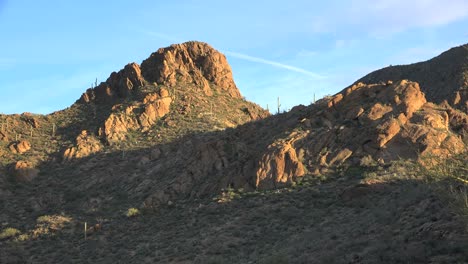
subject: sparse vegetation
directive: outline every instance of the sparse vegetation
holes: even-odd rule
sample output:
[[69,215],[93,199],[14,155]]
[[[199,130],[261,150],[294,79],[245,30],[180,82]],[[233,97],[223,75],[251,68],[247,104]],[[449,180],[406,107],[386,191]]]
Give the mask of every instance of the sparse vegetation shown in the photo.
[[15,228],[8,227],[8,228],[3,229],[0,233],[0,240],[2,239],[6,239],[14,237],[22,233],[21,232],[21,231]]
[[140,215],[140,210],[136,208],[129,208],[126,213],[125,215],[130,218],[132,217],[136,217],[136,216]]
[[[405,157],[427,149],[425,145],[433,134],[447,140],[433,148],[441,153],[449,146],[461,146],[460,136],[466,138],[462,125],[424,130],[432,124],[427,116],[445,117],[447,115],[421,108],[406,127],[405,119],[397,119],[399,126],[392,132],[383,123],[398,117],[404,103],[393,108],[392,103],[380,102],[371,119],[368,115],[376,100],[388,96],[391,102],[402,100],[404,93],[398,90],[399,99],[381,92],[390,90],[392,84],[359,86],[359,97],[351,92],[318,100],[308,107],[302,106],[284,114],[271,116],[264,110],[241,97],[233,82],[223,88],[191,74],[198,69],[171,60],[194,53],[184,51],[182,56],[174,55],[178,46],[174,46],[167,65],[171,82],[161,84],[147,76],[158,67],[148,60],[149,67],[114,73],[118,78],[105,84],[111,86],[106,93],[90,93],[68,109],[46,116],[26,114],[8,116],[0,115],[1,132],[0,145],[0,173],[9,177],[0,177],[0,224],[5,227],[0,234],[0,263],[60,263],[64,262],[181,263],[464,263],[467,259],[468,199],[467,195],[468,157],[466,153],[444,160],[438,155],[431,166],[422,167],[423,157],[398,160],[399,150],[409,147]],[[16,161],[28,161],[40,170],[39,176],[29,181],[12,172]],[[12,153],[10,145],[22,139],[28,139],[32,147],[24,153]],[[158,101],[161,97],[173,99],[163,115],[159,115]],[[120,133],[118,140],[111,141],[108,136],[110,128]],[[82,156],[65,159],[65,152],[81,151]],[[419,135],[411,139],[399,133],[400,129]],[[143,127],[144,119],[153,114],[157,117]],[[136,79],[141,69],[147,79]],[[381,139],[399,144],[386,146]],[[279,96],[276,109],[279,114],[281,105]],[[198,43],[195,52],[206,47]],[[353,140],[361,136],[370,140]],[[457,112],[461,120],[466,117]]]

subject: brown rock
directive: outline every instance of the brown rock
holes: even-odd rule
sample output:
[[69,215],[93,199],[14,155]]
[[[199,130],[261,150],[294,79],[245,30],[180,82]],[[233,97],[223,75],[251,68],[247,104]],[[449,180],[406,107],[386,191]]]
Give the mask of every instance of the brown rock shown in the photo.
[[206,43],[192,41],[181,44],[172,45],[169,47],[160,49],[143,62],[141,67],[143,76],[149,81],[165,85],[169,87],[175,86],[177,82],[187,83],[191,83],[198,87],[207,95],[211,95],[211,89],[209,83],[216,85],[215,89],[219,89],[233,97],[237,98],[241,98],[240,93],[235,84],[232,77],[232,71],[224,55],[215,50]]
[[458,105],[460,104],[462,100],[461,96],[460,91],[457,91],[455,94],[455,96],[453,100],[453,105]]
[[40,171],[36,168],[34,166],[31,162],[25,161],[17,161],[14,166],[13,168],[13,172],[15,176],[17,181],[22,182],[29,182],[33,180],[33,179],[37,177]]
[[388,105],[383,105],[379,103],[374,104],[367,115],[368,118],[372,120],[376,120],[381,118],[386,114],[392,111],[393,111],[393,107],[392,107]]
[[414,119],[414,121],[418,122],[436,129],[448,129],[449,124],[449,120],[448,115],[445,111],[439,112],[441,111],[430,111],[426,112],[423,112],[423,114],[419,116],[420,120]]
[[24,113],[20,116],[22,116],[22,118],[26,123],[34,128],[39,128],[40,126],[38,119],[31,114],[29,113]]
[[163,98],[165,97],[169,97],[170,95],[168,91],[169,90],[167,90],[163,88],[161,88],[159,92],[159,96]]
[[404,113],[400,113],[397,118],[400,124],[406,124],[408,120],[408,119]]
[[145,128],[153,125],[157,119],[166,115],[170,110],[170,105],[172,101],[173,100],[169,97],[164,97],[166,98],[159,99],[145,105],[143,113],[138,118],[142,127]]
[[352,151],[347,148],[345,148],[337,153],[334,158],[332,158],[328,164],[329,166],[333,166],[335,164],[341,164],[347,160],[353,153],[353,151]]
[[114,142],[118,141],[125,140],[127,131],[131,129],[135,129],[139,128],[139,124],[137,120],[134,116],[120,113],[112,113],[106,120],[103,127],[100,130],[99,135],[103,136],[110,142]]
[[411,118],[414,112],[422,107],[426,102],[425,95],[421,91],[418,83],[409,82],[403,79],[400,83],[395,86],[395,91],[399,96],[401,100],[400,111],[404,112],[407,117]]
[[5,133],[1,131],[0,132],[0,140],[3,141],[8,142],[9,139],[8,138],[6,134],[7,133]]
[[346,89],[345,90],[345,95],[347,96],[353,92],[365,86],[365,84],[358,82],[360,83],[357,83]]
[[270,146],[271,151],[263,156],[258,166],[256,177],[256,186],[260,188],[272,188],[292,181],[299,177],[304,176],[305,172],[304,166],[301,161],[298,160],[296,151],[290,142],[284,144],[274,145]]
[[360,106],[352,108],[350,110],[346,112],[346,116],[345,118],[349,120],[353,120],[358,118],[363,114],[365,110],[361,107]]
[[468,44],[451,49],[430,60],[413,64],[388,67],[375,71],[357,81],[368,84],[383,81],[392,80],[395,84],[400,80],[405,79],[411,80],[420,84],[423,92],[428,101],[440,104],[445,100],[455,104],[451,105],[462,111],[467,111],[464,105],[468,97],[463,97],[463,92],[468,93],[468,76],[466,73],[466,63],[468,55]]
[[[391,83],[373,84],[356,84],[339,93],[346,96],[333,96],[329,103],[319,107],[323,107],[310,116],[311,128],[313,132],[310,138],[310,145],[307,150],[310,167],[321,168],[337,165],[341,162],[359,162],[362,158],[370,155],[377,160],[385,162],[400,158],[415,158],[420,153],[429,153],[433,155],[443,155],[447,156],[451,153],[457,152],[464,147],[461,138],[456,136],[448,138],[450,128],[460,134],[464,127],[468,127],[468,119],[458,112],[440,110],[441,106],[426,103],[425,97],[417,83],[403,80]],[[333,110],[323,110],[333,105]],[[328,114],[327,119],[324,114]],[[321,152],[325,149],[326,153]]]
[[28,141],[24,140],[20,140],[22,141],[16,142],[10,145],[10,149],[13,153],[17,153],[21,154],[26,152],[31,149],[31,145]]
[[332,106],[336,106],[343,98],[344,97],[343,94],[340,93],[332,97],[330,101],[328,103],[328,107],[331,108]]
[[77,158],[82,158],[98,152],[101,150],[102,146],[98,139],[88,134],[86,130],[83,130],[80,134],[76,139],[76,145],[65,150],[63,157],[64,160],[67,161]]
[[391,120],[386,122],[377,128],[381,131],[380,132],[378,138],[378,143],[379,147],[382,147],[389,141],[397,134],[399,133],[401,128],[400,127],[398,120],[394,119]]
[[96,87],[88,89],[81,97],[79,101],[84,103],[88,103],[92,101],[105,102],[112,102],[119,98],[124,98],[128,96],[134,90],[138,87],[143,86],[145,82],[141,74],[141,71],[139,65],[135,63],[131,63],[126,65],[123,69],[118,72],[113,72],[110,76],[106,81],[101,83]]

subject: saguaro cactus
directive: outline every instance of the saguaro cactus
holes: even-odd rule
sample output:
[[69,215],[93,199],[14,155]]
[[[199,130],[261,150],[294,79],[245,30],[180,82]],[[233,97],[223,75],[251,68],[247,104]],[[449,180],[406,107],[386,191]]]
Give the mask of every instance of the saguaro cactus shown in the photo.
[[277,100],[277,112],[279,115],[280,111],[281,104],[280,101],[280,97],[278,97]]

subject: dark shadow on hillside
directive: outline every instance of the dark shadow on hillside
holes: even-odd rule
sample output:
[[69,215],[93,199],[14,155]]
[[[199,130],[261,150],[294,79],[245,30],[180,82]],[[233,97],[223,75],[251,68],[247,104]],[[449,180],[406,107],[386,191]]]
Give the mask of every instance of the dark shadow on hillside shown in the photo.
[[[43,237],[33,241],[13,242],[3,242],[4,253],[1,261],[32,261],[36,263],[59,262],[70,260],[104,263],[118,262],[140,262],[240,263],[430,263],[465,263],[468,259],[468,255],[465,249],[468,245],[468,237],[462,220],[454,212],[453,204],[455,200],[443,192],[447,182],[429,183],[418,180],[401,180],[388,183],[358,184],[362,177],[356,176],[339,181],[331,179],[320,184],[306,185],[264,192],[240,193],[232,201],[220,203],[212,199],[182,200],[132,218],[117,214],[110,217],[101,212],[101,216],[106,219],[98,232],[89,235],[88,240],[84,240],[81,228],[72,231],[70,226],[53,237]],[[91,221],[89,217],[85,218],[77,212],[64,211],[78,222]]]
[[[140,148],[136,145],[134,150],[116,150],[112,152],[101,152],[69,162],[62,162],[60,158],[63,150],[50,156],[54,158],[37,165],[42,173],[29,184],[14,184],[11,188],[11,200],[2,202],[5,222],[22,222],[31,227],[36,217],[54,212],[75,210],[81,214],[95,215],[96,211],[120,209],[128,206],[139,207],[146,198],[160,190],[174,195],[171,199],[197,198],[217,194],[221,189],[229,187],[239,188],[244,186],[237,186],[238,182],[244,182],[254,187],[254,175],[245,179],[236,179],[236,172],[241,173],[247,163],[253,166],[268,145],[285,133],[293,129],[301,113],[300,110],[273,116],[221,131],[198,133],[191,133],[167,143],[148,148]],[[211,148],[222,149],[227,160],[220,170],[208,162],[207,167],[197,172],[197,163],[208,158],[200,156],[199,148],[207,148],[210,153]],[[186,175],[189,182],[184,191],[179,193],[171,187],[175,178],[186,172],[188,167],[192,168],[192,175]],[[64,132],[79,131],[90,125],[84,121],[75,127],[64,128]],[[145,160],[156,147],[162,152],[160,158]],[[236,149],[235,145],[240,145],[246,148]],[[222,142],[223,146],[217,146],[218,142]],[[196,172],[199,178],[193,178]]]

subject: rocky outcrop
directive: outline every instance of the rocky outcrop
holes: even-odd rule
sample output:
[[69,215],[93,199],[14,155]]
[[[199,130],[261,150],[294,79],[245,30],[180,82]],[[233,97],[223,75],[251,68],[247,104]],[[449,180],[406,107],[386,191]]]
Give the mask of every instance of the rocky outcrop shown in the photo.
[[464,136],[464,137],[468,137],[468,115],[454,109],[448,109],[447,113],[448,115],[448,120],[450,128],[458,134]]
[[87,130],[83,130],[80,135],[76,139],[76,145],[65,150],[63,157],[64,161],[69,161],[76,158],[82,158],[98,152],[102,149],[102,146],[98,139],[93,136],[88,134]]
[[32,114],[28,113],[23,113],[21,116],[24,122],[25,122],[33,128],[36,128],[34,129],[40,128],[40,124],[37,118],[35,118]]
[[136,89],[144,85],[145,81],[141,74],[141,70],[138,64],[134,63],[131,63],[126,65],[123,69],[118,72],[113,72],[108,79],[104,82],[100,83],[97,87],[88,89],[81,97],[78,102],[87,103],[94,101],[99,102],[113,102],[120,98],[126,98],[130,94]]
[[397,81],[405,79],[419,83],[423,92],[424,92],[428,101],[439,104],[446,101],[454,107],[467,113],[468,109],[468,44],[453,48],[428,61],[421,62],[408,65],[390,66],[373,72],[358,80],[356,83],[362,82],[369,84],[383,82],[388,80]]
[[159,94],[151,94],[145,97],[143,101],[142,109],[143,109],[142,113],[138,117],[139,123],[143,130],[147,129],[153,125],[158,119],[166,115],[170,110],[170,106],[173,98],[169,97],[169,93],[165,89],[161,89]]
[[[204,98],[217,94],[233,100],[242,98],[232,78],[232,71],[224,55],[214,49],[206,43],[192,41],[160,49],[145,60],[140,66],[135,63],[128,64],[118,72],[113,72],[108,79],[95,87],[87,90],[78,101],[78,105],[90,105],[89,110],[94,118],[101,118],[102,125],[97,134],[109,142],[125,140],[128,131],[135,130],[148,131],[158,119],[169,113],[171,102],[180,96],[181,107],[176,110],[180,113],[188,114],[191,109],[207,102]],[[257,119],[266,115],[256,107],[246,106],[244,111],[252,119]],[[226,120],[226,126],[234,126],[233,122]]]
[[[142,73],[146,80],[171,87],[185,83],[193,84],[200,88],[205,94],[209,96],[213,93],[213,89],[226,93],[233,97],[238,98],[242,97],[233,80],[231,69],[227,61],[225,56],[214,49],[206,43],[192,41],[181,44],[176,44],[169,47],[160,49],[142,62]],[[211,82],[215,87],[210,87]]]
[[290,140],[272,143],[268,148],[266,152],[258,163],[255,174],[256,175],[255,184],[255,188],[265,189],[269,189],[287,184],[293,182],[299,177],[304,176],[306,172],[305,168],[300,160],[304,157],[297,157],[299,156],[294,146],[294,142],[300,139],[295,133],[290,136]]
[[[460,125],[462,118],[458,118],[457,125],[450,125],[449,117],[461,112],[451,109],[442,109],[438,106],[431,103],[427,103],[424,94],[417,83],[403,80],[398,82],[389,82],[378,84],[367,84],[359,83],[351,86],[321,104],[325,105],[329,109],[317,111],[315,115],[307,118],[312,129],[309,135],[303,142],[308,154],[309,159],[322,160],[312,164],[312,172],[323,166],[331,166],[334,162],[332,157],[340,156],[357,163],[363,158],[370,156],[382,162],[386,162],[400,158],[424,159],[430,156],[446,157],[460,152],[466,149],[461,136],[452,132],[452,127]],[[342,154],[344,149],[348,150]]]
[[17,161],[13,166],[12,170],[16,180],[19,182],[30,182],[35,178],[37,177],[40,171],[34,165],[34,164],[28,161]]
[[162,48],[155,52],[148,58],[142,62],[141,67],[135,63],[130,63],[118,72],[113,72],[108,79],[95,87],[87,90],[78,101],[82,103],[99,102],[108,102],[115,103],[124,98],[137,91],[147,83],[169,87],[177,87],[183,90],[185,85],[193,85],[199,89],[204,95],[211,96],[214,91],[225,93],[234,98],[242,98],[234,82],[231,69],[224,55],[217,51],[207,44],[201,42],[191,41],[185,43],[172,45],[166,48]]
[[10,145],[10,147],[9,147],[11,152],[21,154],[26,152],[31,149],[31,144],[26,140],[20,140],[22,141],[15,142]]
[[105,121],[103,127],[100,128],[99,135],[104,137],[109,142],[114,142],[124,140],[126,139],[126,135],[128,131],[140,129],[140,130],[145,131],[149,129],[160,118],[169,113],[172,100],[167,90],[161,88],[158,93],[148,93],[141,102],[137,101],[133,102],[132,104],[127,106],[121,105],[115,105],[113,109],[114,110]]

